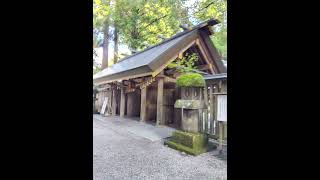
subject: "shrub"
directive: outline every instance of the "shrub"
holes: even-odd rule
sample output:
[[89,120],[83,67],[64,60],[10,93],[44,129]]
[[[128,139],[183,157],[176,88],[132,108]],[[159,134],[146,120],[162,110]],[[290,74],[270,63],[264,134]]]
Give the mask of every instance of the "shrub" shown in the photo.
[[204,87],[205,85],[205,81],[201,74],[195,73],[187,73],[182,75],[178,78],[176,83],[178,87]]

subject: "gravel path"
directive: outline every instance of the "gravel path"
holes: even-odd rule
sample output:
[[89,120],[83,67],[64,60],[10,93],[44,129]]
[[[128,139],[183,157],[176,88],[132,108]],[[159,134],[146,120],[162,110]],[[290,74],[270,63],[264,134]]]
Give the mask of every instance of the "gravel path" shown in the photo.
[[213,156],[213,152],[204,153],[196,157],[183,154],[177,151],[167,147],[165,147],[161,141],[154,142],[131,133],[124,128],[116,124],[114,120],[106,121],[95,119],[93,119],[94,142],[93,153],[94,151],[93,163],[94,180],[142,180],[140,179],[155,180],[201,180],[207,179],[218,180],[227,179],[227,165],[226,161],[221,160]]

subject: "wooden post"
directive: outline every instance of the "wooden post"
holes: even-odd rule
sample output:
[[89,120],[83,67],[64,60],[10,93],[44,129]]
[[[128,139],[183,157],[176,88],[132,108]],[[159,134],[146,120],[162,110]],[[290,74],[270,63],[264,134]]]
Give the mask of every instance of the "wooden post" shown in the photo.
[[146,121],[147,105],[147,87],[143,87],[145,88],[141,89],[141,101],[140,116],[140,120],[144,122]]
[[226,141],[227,139],[227,122],[224,122],[223,125],[223,132],[224,132],[223,136],[223,140]]
[[[218,100],[217,96],[215,96],[214,101],[213,108],[214,106],[213,110],[214,108],[214,114],[215,114],[214,116],[215,126],[216,124],[215,129],[215,134],[216,138],[219,138],[219,133],[220,135],[219,130],[220,130],[219,126],[219,122],[217,120],[217,98]],[[217,93],[219,92],[219,85],[218,83],[215,87],[214,92]]]
[[159,78],[158,82],[157,99],[157,115],[156,124],[159,125],[164,125],[163,118],[163,94],[164,84],[164,80],[163,78]]
[[116,114],[116,108],[117,104],[116,99],[116,89],[113,89],[112,94],[113,92],[112,97],[112,115],[115,116]]
[[205,105],[208,106],[208,98],[207,89],[207,85],[205,85],[204,90],[204,97]]
[[120,109],[120,117],[124,117],[125,111],[125,88],[123,88],[125,87],[121,88],[121,94]]
[[[208,127],[208,103],[209,105],[208,100],[208,88],[206,84],[205,83],[204,92],[204,98],[205,104],[204,115],[202,119],[202,124],[203,122],[205,127],[206,128],[204,128],[202,132],[203,132],[207,133]],[[202,125],[203,128],[203,124]]]
[[223,122],[218,122],[219,130],[219,147],[218,147],[220,151],[223,149]]
[[214,105],[213,90],[213,85],[210,85],[209,98],[210,96],[210,131],[209,129],[211,135],[213,133],[214,123],[214,114],[215,116],[214,112],[214,108],[213,104]]
[[[203,120],[203,115],[204,109],[199,109],[199,113],[198,126],[198,130],[199,132],[203,132],[203,123],[201,122],[203,122],[202,118]],[[203,91],[202,93],[202,89],[200,89],[200,99],[199,97],[200,101],[204,101],[203,97],[203,93],[205,91],[206,87],[206,85],[203,89]]]

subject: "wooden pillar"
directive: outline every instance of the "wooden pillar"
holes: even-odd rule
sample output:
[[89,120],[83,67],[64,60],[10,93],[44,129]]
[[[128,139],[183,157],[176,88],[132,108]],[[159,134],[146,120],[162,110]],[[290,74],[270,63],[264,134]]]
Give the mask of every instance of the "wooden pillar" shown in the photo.
[[[202,113],[201,111],[201,117],[202,117],[200,121],[201,121],[201,132],[207,132],[207,128],[208,122],[207,124],[208,116],[208,92],[207,88],[208,89],[207,85],[205,84],[203,93],[204,95],[205,110],[204,108]],[[204,116],[203,114],[204,111]],[[204,129],[203,127],[204,125]]]
[[127,105],[126,103],[127,107],[127,115],[128,117],[132,117],[133,115],[133,93],[128,93],[127,96]]
[[144,122],[146,121],[147,107],[147,87],[146,87],[142,89],[141,90],[141,101],[140,116],[140,120]]
[[[219,138],[220,133],[219,132],[220,128],[219,127],[219,122],[217,120],[217,96],[215,96],[213,103],[214,103],[213,105],[214,109],[213,107],[214,112],[214,116],[215,126],[216,124],[215,129],[215,134],[216,138]],[[219,92],[219,84],[216,84],[215,87],[214,92],[217,93]]]
[[123,88],[125,87],[121,88],[121,94],[120,109],[120,117],[124,117],[125,111],[125,88]]
[[210,131],[209,129],[210,133],[213,133],[214,123],[214,118],[215,120],[214,115],[215,117],[214,108],[215,108],[214,105],[213,90],[213,85],[210,85],[209,98],[210,96]]
[[157,115],[156,124],[159,125],[164,125],[163,118],[163,94],[164,84],[164,80],[163,78],[159,78],[158,82],[157,97]]
[[219,144],[218,149],[221,150],[222,150],[223,146],[223,122],[218,122],[219,132]]
[[112,115],[115,116],[116,114],[116,108],[117,104],[116,99],[116,89],[113,89],[112,92]]
[[204,90],[204,97],[205,105],[208,106],[208,97],[207,90],[207,86],[205,83]]

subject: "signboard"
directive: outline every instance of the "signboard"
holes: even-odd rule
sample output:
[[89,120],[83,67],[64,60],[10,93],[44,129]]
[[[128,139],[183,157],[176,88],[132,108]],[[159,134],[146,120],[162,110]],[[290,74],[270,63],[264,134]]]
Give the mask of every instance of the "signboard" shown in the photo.
[[108,97],[105,97],[102,107],[101,112],[100,110],[100,114],[104,115],[105,113],[106,108],[108,103]]
[[226,123],[227,119],[227,95],[218,95],[217,98],[217,120],[220,121],[225,121]]

